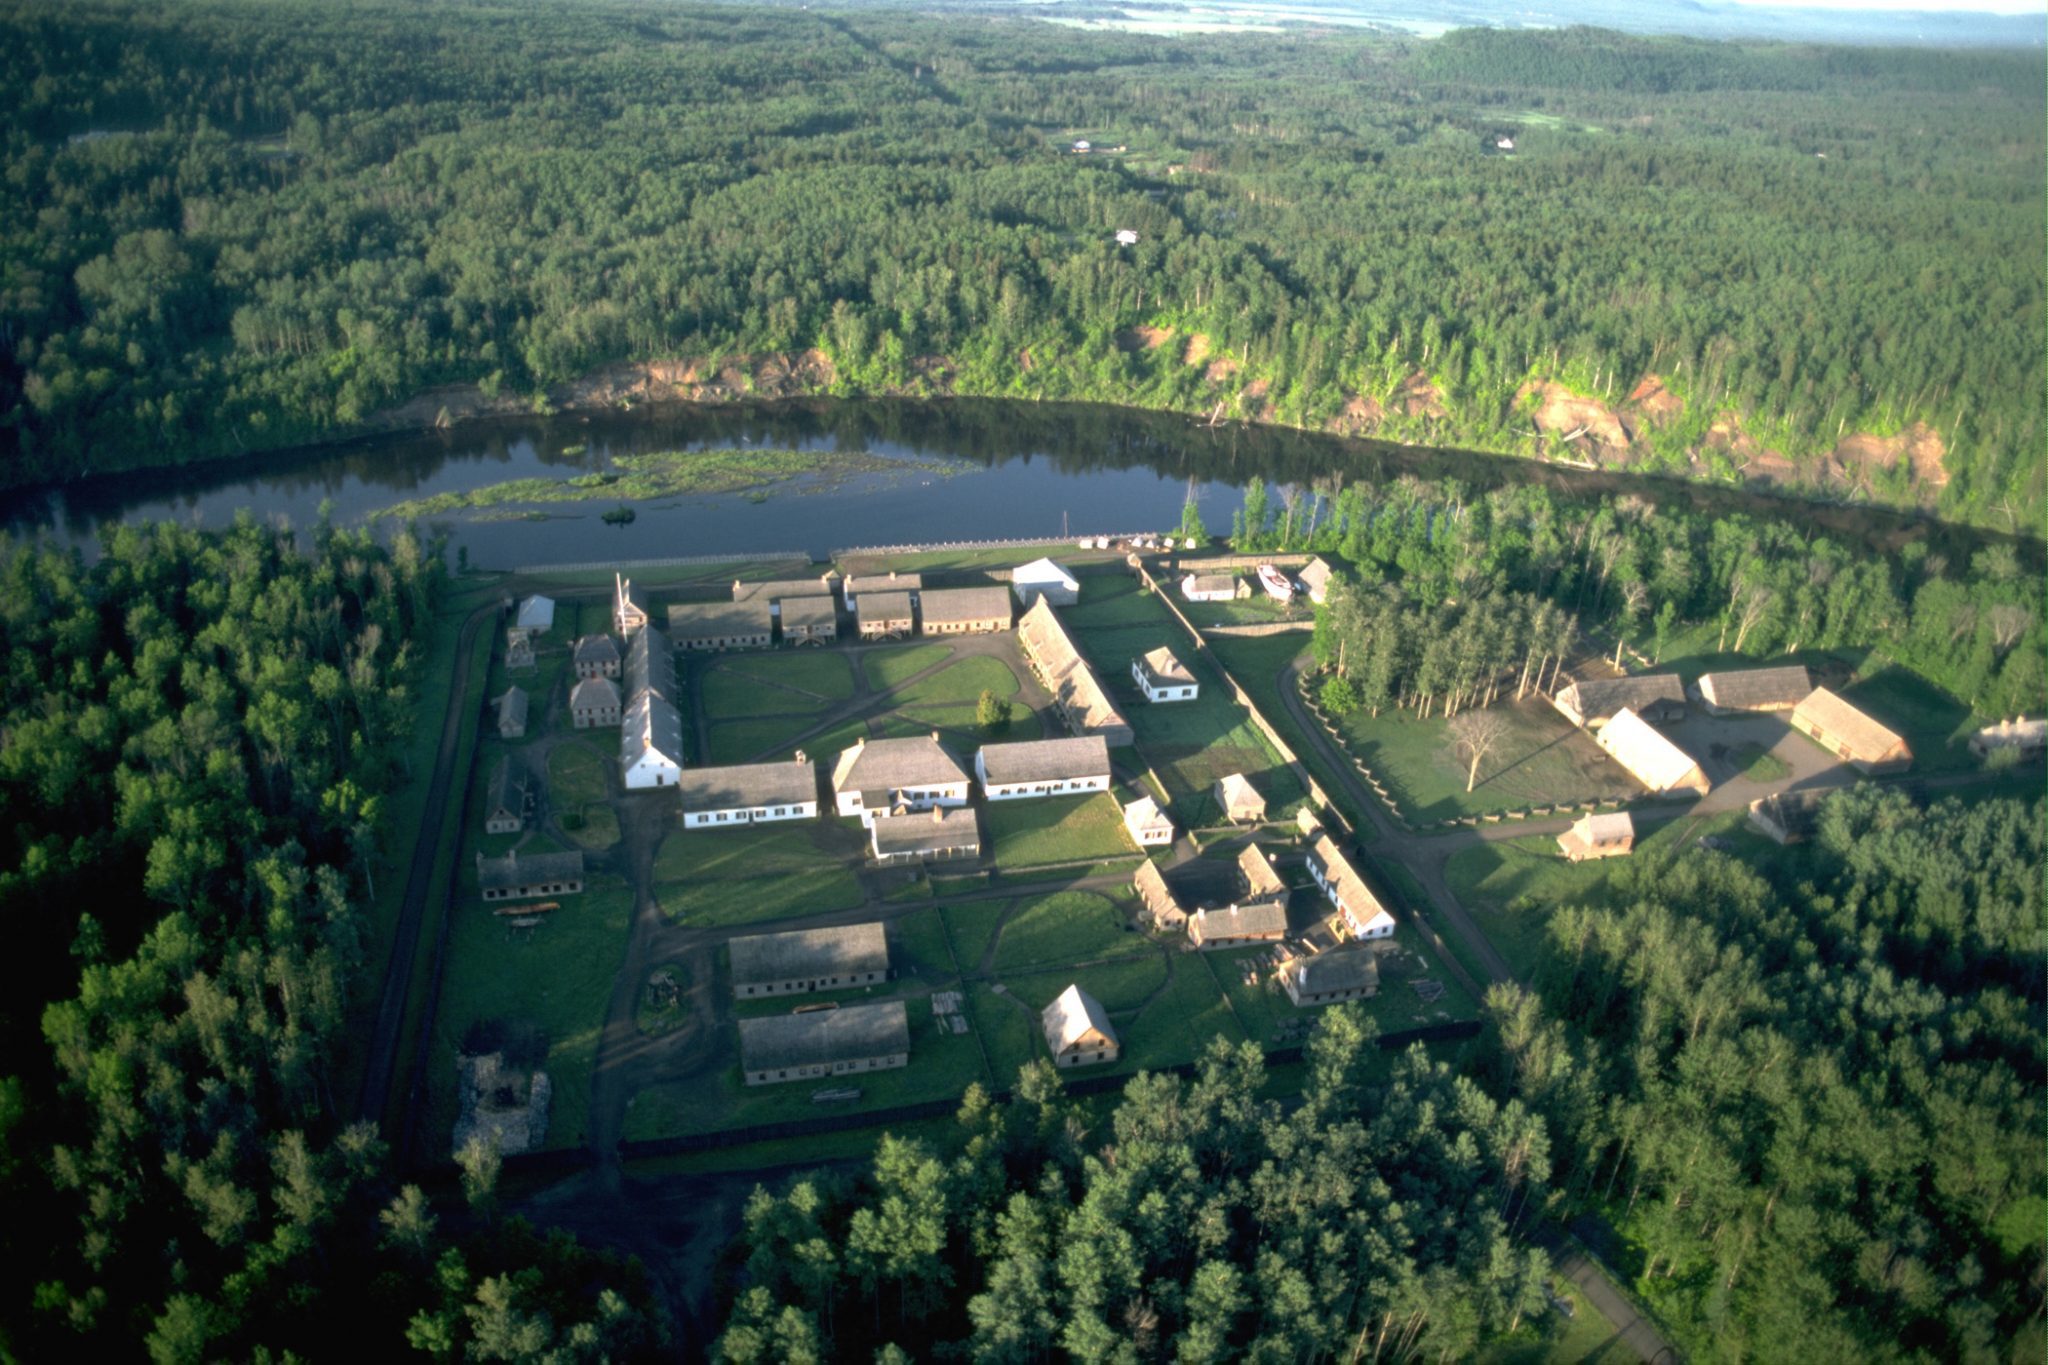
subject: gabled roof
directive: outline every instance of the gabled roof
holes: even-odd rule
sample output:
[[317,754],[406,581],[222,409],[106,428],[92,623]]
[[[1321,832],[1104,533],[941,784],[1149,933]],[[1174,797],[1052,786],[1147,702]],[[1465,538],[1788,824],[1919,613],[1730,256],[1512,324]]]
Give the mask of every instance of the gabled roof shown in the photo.
[[833,771],[834,791],[860,790],[865,795],[912,788],[926,788],[968,781],[969,774],[933,735],[860,742],[840,754]]
[[1228,938],[1284,935],[1288,928],[1286,906],[1278,900],[1258,900],[1239,905],[1196,910],[1190,917],[1191,922],[1199,925],[1198,938]]
[[490,814],[505,810],[519,815],[523,808],[526,783],[524,771],[515,772],[512,758],[506,754],[493,767],[487,781],[487,809]]
[[1044,673],[1048,690],[1079,720],[1079,727],[1086,730],[1129,729],[1129,723],[1110,699],[1107,690],[1079,650],[1048,598],[1041,596],[1018,622],[1019,641]]
[[837,609],[834,599],[829,595],[785,598],[780,603],[781,620],[786,634],[791,626],[812,627],[836,625]]
[[1058,583],[1068,588],[1079,590],[1078,580],[1065,568],[1048,557],[1043,557],[1012,570],[1012,584],[1019,585]]
[[1675,672],[1607,679],[1574,680],[1557,694],[1559,702],[1569,706],[1584,718],[1608,716],[1623,708],[1634,709],[1661,703],[1683,706],[1686,700],[1682,681]]
[[1248,845],[1238,857],[1238,867],[1254,897],[1285,896],[1287,889],[1265,852],[1256,845]]
[[1320,557],[1316,557],[1298,571],[1297,576],[1312,594],[1326,589],[1335,573],[1330,565]]
[[926,625],[998,619],[1008,621],[1011,617],[1011,595],[1009,590],[999,585],[980,587],[925,589],[921,591],[920,605]]
[[838,580],[836,571],[828,571],[814,578],[766,580],[753,582],[735,581],[731,594],[733,602],[784,602],[792,599],[825,596],[832,596]]
[[1086,1040],[1091,1031],[1100,1035],[1107,1044],[1115,1047],[1118,1038],[1107,1014],[1100,1003],[1076,984],[1069,985],[1042,1013],[1042,1024],[1049,1047],[1057,1054]]
[[1598,845],[1632,839],[1634,835],[1633,819],[1627,811],[1583,815],[1571,828],[1589,845]]
[[523,727],[527,721],[529,710],[529,695],[521,688],[515,685],[510,687],[497,701],[497,718],[500,725],[510,724],[515,727]]
[[636,698],[642,693],[651,692],[672,703],[677,696],[673,648],[667,636],[650,625],[635,634],[627,651],[624,669],[626,691]]
[[1182,577],[1182,591],[1207,594],[1221,592],[1235,593],[1239,580],[1234,573],[1201,574],[1189,573]]
[[737,985],[761,985],[797,979],[887,971],[889,962],[886,932],[880,921],[853,925],[809,929],[732,939],[729,946],[733,982]]
[[1847,750],[1847,756],[1856,761],[1880,762],[1911,758],[1911,753],[1903,738],[1828,689],[1818,688],[1795,707],[1793,722],[1810,724],[1836,740]]
[[849,576],[845,581],[844,590],[848,596],[858,596],[861,592],[890,591],[919,592],[923,586],[922,575],[918,573],[901,573],[891,572],[886,574],[872,574],[859,577]]
[[1685,786],[1704,790],[1707,784],[1703,769],[1685,752],[1625,706],[1616,713],[1596,735],[1596,742],[1652,792],[1666,792]]
[[1217,781],[1220,799],[1228,811],[1242,805],[1256,805],[1259,809],[1264,810],[1264,799],[1243,773],[1232,773]]
[[877,857],[901,854],[915,854],[969,848],[979,849],[981,843],[978,819],[972,807],[949,809],[938,807],[928,812],[916,812],[897,816],[877,813],[872,820],[871,835],[872,847]]
[[1156,686],[1165,685],[1179,686],[1195,684],[1196,680],[1192,674],[1177,658],[1170,648],[1160,647],[1142,656],[1137,662],[1144,675]]
[[526,597],[518,603],[514,621],[517,627],[545,632],[552,627],[555,605],[552,599],[538,594]]
[[1171,914],[1185,918],[1186,911],[1156,864],[1147,858],[1139,866],[1134,878],[1134,886],[1144,906],[1151,912],[1166,908]]
[[1328,833],[1322,833],[1313,841],[1309,855],[1312,865],[1320,867],[1333,903],[1360,922],[1368,924],[1387,912],[1353,863]]
[[901,999],[844,1006],[836,1009],[739,1020],[742,1067],[748,1073],[908,1054],[910,1042],[906,1006]]
[[997,785],[1110,776],[1111,771],[1107,743],[1099,734],[1087,736],[984,745],[979,753],[980,765],[989,783]]
[[1703,699],[1711,705],[1733,709],[1795,706],[1814,690],[1810,676],[1805,666],[1789,666],[1717,672],[1700,676],[1698,685]]
[[594,634],[581,637],[575,642],[573,658],[576,664],[597,666],[616,665],[620,662],[621,656],[616,643],[609,634]]
[[484,890],[500,890],[551,882],[581,881],[584,874],[583,854],[576,851],[536,854],[521,857],[515,849],[501,858],[487,858],[479,854],[477,864],[479,887]]
[[807,762],[795,761],[688,769],[675,780],[683,812],[687,814],[817,802],[819,798],[816,768]]
[[1126,824],[1139,826],[1172,825],[1170,820],[1151,796],[1143,796],[1121,808]]
[[909,621],[913,619],[913,607],[910,593],[905,590],[879,590],[871,589],[859,596],[856,615],[859,620],[866,623],[881,621]]
[[621,739],[622,762],[630,766],[652,753],[661,756],[677,767],[683,765],[682,722],[677,710],[666,700],[653,692],[637,694],[625,710],[622,718]]
[[676,641],[683,642],[696,640],[769,635],[773,629],[769,598],[755,597],[739,603],[697,602],[672,604],[668,610],[669,631]]
[[1325,994],[1355,989],[1369,991],[1377,991],[1379,976],[1376,951],[1366,945],[1328,951],[1310,956],[1293,959],[1282,965],[1283,976],[1291,979],[1298,994]]
[[620,694],[612,679],[602,676],[579,680],[572,689],[570,696],[571,711],[619,709],[622,705]]

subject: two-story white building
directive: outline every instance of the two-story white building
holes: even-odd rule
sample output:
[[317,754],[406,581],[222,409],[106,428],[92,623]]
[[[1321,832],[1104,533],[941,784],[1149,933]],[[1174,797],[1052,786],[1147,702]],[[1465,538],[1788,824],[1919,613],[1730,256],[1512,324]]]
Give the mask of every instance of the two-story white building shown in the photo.
[[961,807],[970,801],[971,779],[966,769],[940,744],[936,732],[927,737],[863,740],[840,754],[832,773],[836,814],[859,817],[864,827],[872,829],[875,816],[901,808],[923,811],[938,807]]

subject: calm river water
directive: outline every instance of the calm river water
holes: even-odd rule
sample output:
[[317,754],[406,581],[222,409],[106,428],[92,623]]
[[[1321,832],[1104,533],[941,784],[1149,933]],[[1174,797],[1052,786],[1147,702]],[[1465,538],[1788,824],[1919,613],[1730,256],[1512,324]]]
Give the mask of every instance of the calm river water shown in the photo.
[[1790,517],[1888,549],[1911,537],[1977,541],[1978,532],[1865,508],[1822,507],[1740,490],[1586,472],[1511,458],[1351,440],[1279,428],[1204,427],[1186,417],[1113,407],[978,400],[805,400],[744,406],[669,405],[626,412],[490,419],[439,432],[404,434],[210,465],[114,476],[12,495],[0,503],[0,525],[17,534],[46,532],[90,551],[109,522],[164,519],[220,526],[241,510],[311,526],[327,504],[338,523],[351,524],[392,503],[528,477],[562,478],[604,468],[613,454],[747,446],[879,454],[899,468],[775,487],[761,501],[744,494],[641,502],[630,526],[605,525],[602,501],[547,505],[547,520],[490,520],[465,510],[435,520],[476,565],[487,567],[795,550],[818,556],[847,546],[1171,529],[1192,484],[1211,531],[1225,532],[1251,477],[1282,485],[1330,475],[1378,483],[1409,475],[1457,478],[1476,491],[1508,482],[1543,482],[1566,494],[1626,489],[1703,508]]

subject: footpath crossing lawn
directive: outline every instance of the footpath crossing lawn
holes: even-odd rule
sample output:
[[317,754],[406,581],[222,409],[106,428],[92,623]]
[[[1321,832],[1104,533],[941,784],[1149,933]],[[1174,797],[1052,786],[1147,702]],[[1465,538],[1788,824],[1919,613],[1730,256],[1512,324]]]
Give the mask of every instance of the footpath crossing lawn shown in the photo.
[[869,688],[875,691],[883,691],[897,686],[918,673],[943,662],[953,654],[951,644],[929,643],[872,649],[863,656],[862,666]]

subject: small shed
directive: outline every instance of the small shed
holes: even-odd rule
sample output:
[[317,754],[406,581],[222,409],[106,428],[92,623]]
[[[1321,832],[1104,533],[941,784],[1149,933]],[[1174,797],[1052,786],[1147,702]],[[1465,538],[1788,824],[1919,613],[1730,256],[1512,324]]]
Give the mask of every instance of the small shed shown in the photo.
[[528,721],[530,700],[528,694],[517,685],[511,687],[495,701],[497,726],[501,738],[508,740],[522,739],[525,735]]
[[1074,605],[1078,600],[1080,586],[1077,578],[1066,569],[1049,558],[1040,558],[1014,570],[1011,581],[1013,590],[1020,602],[1028,607],[1042,598],[1057,606]]
[[1557,839],[1560,851],[1566,859],[1573,862],[1625,855],[1631,851],[1635,832],[1632,818],[1626,811],[1584,815]]
[[1326,604],[1330,584],[1334,577],[1334,570],[1324,559],[1318,557],[1313,559],[1298,572],[1297,576],[1303,584],[1312,603],[1318,605]]
[[1233,773],[1222,778],[1212,789],[1212,793],[1224,818],[1233,823],[1252,823],[1263,822],[1266,816],[1266,802],[1244,773]]
[[555,604],[551,598],[537,594],[526,597],[519,602],[515,611],[514,626],[538,634],[546,634],[551,630],[554,618]]
[[1379,982],[1376,948],[1361,945],[1291,959],[1282,965],[1279,975],[1282,988],[1296,1007],[1318,1007],[1377,996]]
[[1071,984],[1042,1012],[1041,1021],[1046,1040],[1056,1065],[1063,1067],[1082,1065],[1115,1063],[1120,1054],[1120,1043],[1105,1009],[1077,984]]
[[1190,572],[1182,576],[1180,586],[1183,597],[1190,602],[1214,602],[1229,601],[1249,594],[1249,588],[1233,573],[1202,574]]
[[1151,796],[1143,796],[1123,807],[1122,812],[1125,828],[1134,842],[1140,849],[1158,846],[1170,846],[1176,836],[1175,827]]
[[522,628],[507,628],[505,635],[505,666],[508,671],[527,671],[536,667],[536,659],[530,633]]
[[1187,926],[1187,912],[1155,863],[1148,859],[1140,863],[1134,878],[1133,888],[1141,903],[1143,916],[1153,929],[1163,932],[1179,932]]

